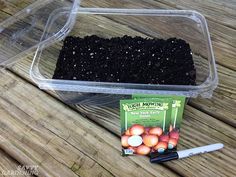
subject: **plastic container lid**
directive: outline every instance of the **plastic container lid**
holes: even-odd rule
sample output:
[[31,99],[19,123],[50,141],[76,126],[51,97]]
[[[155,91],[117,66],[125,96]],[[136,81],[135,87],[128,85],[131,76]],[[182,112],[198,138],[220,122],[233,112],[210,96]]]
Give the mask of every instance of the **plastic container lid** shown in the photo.
[[[47,33],[47,35],[43,35],[44,29],[47,24],[49,16],[55,14],[63,9],[66,9],[71,12],[77,10],[80,0],[40,0],[34,1],[28,0],[16,0],[11,2],[3,1],[3,15],[6,11],[5,19],[0,19],[0,65],[3,66],[10,64],[21,58],[22,55],[25,55],[37,47],[38,44],[46,42],[49,37],[56,34],[59,36],[61,32],[62,34],[64,29],[68,29],[64,26],[72,25],[69,23],[73,23],[73,13],[70,13],[71,15],[61,19],[56,26]],[[13,12],[12,16],[8,15]],[[44,36],[44,38],[41,37]]]

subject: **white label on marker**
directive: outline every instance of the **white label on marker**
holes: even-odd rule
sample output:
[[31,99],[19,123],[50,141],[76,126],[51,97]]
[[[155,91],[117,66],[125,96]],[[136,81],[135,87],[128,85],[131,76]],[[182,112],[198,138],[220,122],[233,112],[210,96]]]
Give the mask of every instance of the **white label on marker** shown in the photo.
[[128,138],[128,144],[131,146],[136,147],[142,144],[142,137],[140,136],[135,135]]

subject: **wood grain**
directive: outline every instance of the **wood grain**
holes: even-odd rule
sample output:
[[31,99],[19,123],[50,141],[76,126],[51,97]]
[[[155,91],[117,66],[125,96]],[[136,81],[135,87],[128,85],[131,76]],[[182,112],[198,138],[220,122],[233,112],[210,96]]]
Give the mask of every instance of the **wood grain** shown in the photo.
[[[87,116],[94,121],[95,121],[100,125],[119,135],[120,128],[119,127],[119,117],[118,110],[113,110],[115,109],[97,107],[91,106],[86,106],[82,105],[77,107],[77,109],[85,115]],[[209,116],[202,114],[200,118],[202,119],[202,122],[206,121],[207,125],[208,126],[214,125],[217,121],[218,123],[219,126],[222,122],[218,121],[211,117],[210,116],[211,120],[210,122],[207,122],[208,118],[209,120]],[[196,121],[194,121],[189,124],[183,124],[183,127],[186,127],[196,125]],[[199,132],[197,129],[196,131],[195,129],[194,134],[200,134],[197,136],[200,136],[202,132]],[[222,139],[226,139],[224,138],[220,138],[211,142],[215,142],[222,141]],[[208,132],[204,132],[204,134],[211,136],[211,131],[206,131]],[[200,112],[194,109],[194,108],[192,108],[197,116]],[[212,141],[205,141],[205,142],[201,144],[196,144],[198,145],[202,145],[208,143]],[[216,128],[216,129],[224,131],[223,130],[221,126],[219,127]],[[230,141],[229,140],[229,144],[235,144],[234,142]],[[188,145],[183,145],[183,147],[188,147]],[[229,137],[231,133],[228,133],[228,135]],[[186,136],[187,139],[190,139],[188,138],[190,137]],[[195,143],[199,141],[197,139]],[[206,127],[204,128],[208,129],[208,127]],[[227,127],[224,129],[227,130]],[[234,133],[232,132],[232,134],[236,134]],[[170,165],[171,167],[174,165]],[[201,125],[198,126],[201,127]],[[189,140],[185,141],[188,142],[188,141]],[[215,131],[214,129],[213,132]]]
[[[212,24],[212,28],[210,30],[212,37],[213,42],[213,46],[215,50],[217,60],[222,58],[222,62],[218,62],[219,85],[217,89],[215,90],[213,98],[209,99],[199,98],[190,100],[190,104],[193,106],[235,127],[236,127],[236,110],[231,108],[236,106],[235,96],[236,92],[235,88],[236,78],[236,72],[232,69],[228,69],[228,64],[233,67],[236,66],[233,62],[236,61],[235,59],[236,47],[235,43],[236,31],[233,29],[222,25],[219,20],[216,22],[209,19],[208,22]],[[137,7],[150,8],[156,7],[165,8],[173,8],[172,6],[152,1],[129,1],[127,0],[122,3],[119,1],[114,2],[105,0],[92,2],[88,0],[82,2],[82,5],[87,6],[112,7],[126,7],[133,8]],[[118,25],[109,19],[103,18],[101,19],[96,19],[103,23],[103,28],[100,29],[100,33],[105,30],[107,33],[107,35],[128,34],[144,35],[141,33],[135,31],[124,25],[123,25],[121,29],[117,30],[115,34],[113,30],[105,29],[106,25],[111,25],[116,26]],[[56,52],[54,48],[50,48],[53,49],[50,55],[47,55],[47,60],[45,64],[45,73],[49,73],[49,77],[51,77],[53,73],[55,65],[55,58]],[[21,63],[21,62],[12,68],[12,70],[25,77],[28,77],[29,66],[31,63],[32,59],[31,59]],[[76,32],[76,34],[85,35],[81,33],[83,33],[88,27],[84,26],[80,28],[81,32]],[[90,24],[92,23],[96,24],[99,22],[91,21],[95,19],[91,18],[90,20]],[[51,67],[50,61],[54,62],[54,66]],[[197,8],[195,3],[192,8]],[[231,16],[232,11],[229,11],[229,16]],[[89,28],[92,33],[94,29]],[[226,105],[222,108],[222,104]],[[98,28],[96,33],[99,33]],[[212,13],[207,11],[206,13]],[[216,7],[219,8],[219,5]]]
[[213,97],[209,99],[199,97],[194,99],[191,99],[189,103],[192,106],[206,113],[211,115],[216,118],[234,127],[236,127],[236,108],[236,96],[236,72],[224,67],[220,65],[218,65],[218,67],[219,84],[213,94]]
[[[178,148],[181,149],[192,147],[200,146],[205,144],[209,144],[213,143],[220,142],[224,143],[226,147],[224,148],[225,152],[223,152],[224,156],[222,160],[223,163],[232,164],[230,163],[235,162],[235,158],[230,160],[231,156],[227,153],[230,152],[235,153],[236,130],[230,126],[219,121],[214,118],[203,113],[187,105],[185,112],[184,120],[182,125],[181,134],[181,140]],[[218,161],[219,159],[218,154],[216,158],[212,156],[209,158],[204,155],[201,157],[195,157],[189,161],[187,160],[180,161],[167,163],[168,167],[176,171],[180,174],[184,176],[203,176],[216,173],[216,176],[223,176],[225,175],[234,176],[235,171],[233,167],[225,170],[233,174],[220,174],[219,170],[215,171],[216,166],[221,166]],[[83,112],[90,118],[118,135],[120,131],[120,126],[116,127],[115,129],[108,125],[109,122],[114,125],[119,125],[119,115],[118,110],[108,111],[110,109],[93,106],[86,106],[82,105],[76,107],[82,112]],[[202,173],[190,174],[188,170],[190,168],[192,169],[189,171],[200,171]],[[102,116],[99,114],[93,114],[93,112],[99,113],[103,112]],[[209,164],[206,169],[202,164]],[[228,158],[230,162],[226,162]],[[212,162],[208,162],[209,159]],[[227,131],[230,130],[230,132]]]
[[236,70],[236,61],[232,57],[236,52],[236,28],[235,30],[236,22],[236,4],[234,0],[230,0],[226,2],[218,1],[220,0],[214,1],[191,0],[187,2],[182,0],[168,1],[144,0],[135,0],[137,1],[127,0],[118,1],[114,0],[84,0],[81,5],[85,7],[98,7],[121,8],[146,8],[169,9],[189,9],[196,10],[200,12],[207,17],[207,21],[209,26],[209,32],[210,30],[214,50],[217,63],[223,66]]
[[[16,175],[17,171],[19,175],[16,176],[23,177],[31,177],[33,176],[28,173],[26,173],[23,169],[19,170],[20,164],[16,161],[10,156],[7,153],[0,149],[0,176],[5,177],[10,176],[9,174],[15,173]],[[15,175],[10,175],[13,176]]]
[[[190,106],[186,107],[184,119],[181,130],[181,137],[178,149],[184,149],[219,142],[224,143],[225,147],[221,151],[193,157],[183,160],[168,162],[163,166],[151,165],[146,157],[130,157],[124,158],[120,156],[120,142],[118,137],[120,133],[120,123],[118,109],[103,107],[80,105],[74,107],[63,104],[59,99],[55,92],[49,91],[50,95],[39,90],[28,82],[32,83],[29,77],[29,70],[33,56],[26,57],[21,61],[11,67],[9,71],[0,71],[0,139],[5,142],[0,144],[0,148],[16,159],[20,164],[38,164],[40,168],[40,176],[156,176],[236,176],[236,160],[235,156],[236,150],[236,111],[236,70],[236,32],[235,28],[236,18],[235,2],[231,0],[224,1],[214,0],[207,1],[193,0],[187,2],[182,0],[168,1],[140,0],[135,1],[127,0],[120,1],[108,0],[82,1],[82,6],[105,7],[154,8],[169,9],[194,9],[203,13],[207,18],[218,66],[219,84],[211,99],[196,98],[189,101]],[[0,7],[0,20],[9,16],[16,7],[9,5]],[[48,56],[46,71],[52,75],[54,66],[50,65],[50,60],[55,60],[56,47]],[[114,34],[125,33],[144,35],[124,25]],[[2,167],[15,169],[14,162],[10,165],[6,163],[6,155]],[[103,18],[103,27],[106,23],[116,25],[122,20],[116,22]],[[82,117],[78,112],[86,116],[87,118]]]
[[0,78],[0,86],[1,124],[1,135],[4,140],[0,147],[15,157],[23,164],[29,163],[39,165],[41,176],[76,176],[75,173],[84,176],[89,176],[92,172],[94,176],[104,175],[102,176],[156,176],[160,175],[165,176],[177,176],[164,166],[150,165],[147,158],[143,157],[139,158],[131,157],[122,157],[120,153],[120,139],[99,126],[88,120],[61,103],[41,91],[35,87],[4,70]]
[[[236,22],[236,3],[232,0],[226,2],[216,1],[211,0],[211,2],[208,1],[206,2],[200,0],[196,1],[193,0],[186,2],[182,0],[168,1],[143,0],[132,1],[128,0],[117,1],[113,0],[97,0],[93,1],[89,0],[84,0],[81,5],[87,7],[102,7],[125,8],[146,8],[169,9],[190,9],[197,10],[207,17],[209,28],[211,35],[213,46],[215,53],[217,63],[221,65],[231,69],[236,70],[236,61],[232,57],[236,52],[236,28],[235,30]],[[9,14],[13,14],[23,7],[27,5],[28,1],[27,3],[16,6],[15,4],[12,5],[8,4],[0,13],[1,19],[4,15],[9,18]]]
[[[61,160],[65,151],[61,149],[59,144],[55,143],[58,140],[65,141],[71,146],[82,152],[100,164],[114,175],[119,177],[119,174],[131,176],[141,174],[145,174],[145,176],[154,175],[158,172],[163,175],[173,174],[162,166],[156,165],[150,165],[147,158],[143,157],[129,157],[125,158],[120,156],[120,142],[118,138],[99,126],[100,125],[111,131],[118,135],[120,134],[119,117],[118,110],[99,107],[83,106],[79,106],[80,111],[86,114],[92,121],[97,123],[97,125],[82,117],[61,103],[44,93],[11,74],[4,72],[4,74],[0,79],[0,89],[3,93],[0,100],[2,108],[1,115],[4,111],[11,115],[1,121],[6,128],[2,130],[4,135],[16,146],[19,151],[22,151],[35,161],[44,161],[45,156],[49,158],[49,154],[64,165],[70,162],[77,153],[71,153],[74,155],[65,155],[67,160]],[[164,165],[183,176],[204,176],[207,174],[219,176],[235,176],[236,172],[234,168],[236,161],[234,154],[236,153],[236,130],[228,125],[191,107],[187,106],[185,113],[185,118],[182,125],[181,134],[181,138],[178,149],[182,149],[219,142],[225,143],[225,148],[221,151],[194,157],[185,160],[169,162]],[[114,127],[104,125],[103,121],[113,123]],[[104,112],[102,118],[92,113]],[[50,132],[53,134],[47,138],[42,138]],[[52,135],[57,135],[56,140],[51,140]],[[125,168],[128,166],[132,169],[137,169],[133,171]],[[21,116],[17,111],[24,112]],[[207,169],[203,164],[208,164]],[[51,148],[51,144],[57,144]],[[199,171],[202,173],[195,173]],[[40,163],[44,166],[44,163]]]
[[[212,98],[211,99],[199,98],[190,100],[191,105],[217,118],[223,121],[228,123],[236,128],[236,110],[231,107],[236,107],[236,103],[235,99],[236,95],[236,72],[223,66],[219,65],[218,66],[219,84],[217,89],[216,89]],[[58,53],[60,46],[55,45],[47,49],[43,54],[44,54],[41,60],[40,69],[41,71],[46,77],[51,78],[55,67],[57,57],[55,57]],[[11,67],[11,70],[15,72],[25,78],[31,83],[31,80],[28,73],[29,71],[33,56],[33,55],[19,62],[15,65]],[[115,35],[122,32],[127,32],[128,28],[124,25],[121,29],[121,32],[117,31]],[[108,20],[102,23],[112,23]],[[132,29],[129,33],[135,34]],[[235,58],[235,55],[231,55],[232,58]],[[206,64],[203,64],[202,68],[205,67]],[[226,106],[221,108],[223,104]],[[135,33],[138,34],[138,32]],[[222,51],[223,53],[223,48]]]

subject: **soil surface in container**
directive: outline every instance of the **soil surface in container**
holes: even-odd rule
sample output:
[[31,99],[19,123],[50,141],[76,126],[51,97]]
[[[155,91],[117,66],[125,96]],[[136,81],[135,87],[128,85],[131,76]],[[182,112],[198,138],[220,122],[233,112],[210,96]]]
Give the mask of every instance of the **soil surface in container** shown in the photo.
[[109,82],[130,83],[155,84],[184,85],[195,85],[196,75],[192,54],[189,44],[183,40],[174,38],[170,38],[166,40],[160,39],[154,39],[126,36],[107,39],[93,35],[91,36],[87,36],[83,38],[68,36],[64,41],[57,63],[53,78],[54,79],[78,80],[83,81]]

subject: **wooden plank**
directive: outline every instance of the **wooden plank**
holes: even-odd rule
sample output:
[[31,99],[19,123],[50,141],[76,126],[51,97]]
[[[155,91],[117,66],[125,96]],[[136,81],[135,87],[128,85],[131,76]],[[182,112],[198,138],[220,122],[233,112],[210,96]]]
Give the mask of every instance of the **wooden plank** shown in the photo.
[[6,6],[4,2],[4,1],[1,0],[0,3],[0,8],[1,12],[5,7],[6,9]]
[[[121,173],[123,168],[125,174],[132,173],[129,171],[125,171],[124,169],[130,161],[136,162],[136,166],[129,165],[133,169],[140,165],[154,175],[158,171],[162,174],[170,173],[162,170],[162,166],[149,164],[147,159],[142,157],[132,157],[124,158],[119,155],[120,147],[120,140],[100,127],[94,124],[72,111],[67,111],[68,108],[62,104],[57,102],[44,93],[42,93],[38,90],[24,82],[14,81],[16,79],[10,74],[5,74],[2,79],[0,89],[6,92],[0,96],[3,100],[8,100],[9,104],[19,103],[15,106],[24,111],[44,127],[66,141],[73,146],[100,163],[104,167],[114,174]],[[194,157],[190,159],[169,162],[164,164],[169,168],[184,176],[204,176],[208,175],[225,176],[235,176],[236,172],[234,168],[236,164],[235,154],[236,146],[236,130],[228,125],[191,107],[187,106],[185,113],[185,119],[182,124],[180,144],[178,148],[182,149],[209,144],[219,142],[225,143],[225,148],[221,151]],[[80,111],[86,114],[93,121],[105,127],[118,135],[120,134],[119,118],[118,109],[111,111],[107,108],[87,106],[79,106]],[[1,104],[8,112],[12,112],[12,108],[6,104]],[[115,126],[111,127],[104,124],[103,121],[112,122]],[[30,121],[25,120],[21,115],[18,119],[30,125]],[[96,116],[98,112],[103,112],[103,117]],[[15,127],[14,125],[9,131]],[[42,115],[39,118],[38,114]],[[81,140],[83,136],[83,142]],[[122,163],[126,165],[124,167]],[[205,165],[207,163],[207,169]]]
[[[235,28],[235,22],[236,18],[235,14],[236,2],[233,0],[219,1],[221,0],[208,0],[210,1],[194,0],[185,1],[183,0],[177,0],[169,1],[165,0],[161,1],[153,0],[138,0],[134,2],[129,0],[123,0],[121,4],[121,2],[117,2],[102,0],[101,1],[97,0],[92,1],[90,0],[85,0],[81,2],[82,7],[83,6],[104,7],[119,8],[121,7],[138,8],[150,6],[155,4],[162,3],[164,8],[166,8],[171,7],[177,9],[187,9],[196,10],[206,15],[211,20],[219,22],[219,23],[230,27]],[[220,14],[218,13],[221,12]]]
[[[14,175],[15,173],[17,176],[24,177],[32,177],[32,175],[23,170],[23,169],[18,162],[13,159],[12,158],[12,157],[7,154],[7,153],[0,149],[0,176],[5,177],[10,176],[14,176]],[[12,175],[10,174],[14,174]]]
[[12,15],[15,14],[21,10],[25,8],[33,2],[30,0],[15,0],[13,1],[0,0],[0,23],[5,20]]
[[[27,135],[25,135],[18,140],[12,135],[6,135],[7,131],[1,131],[2,135],[2,139],[6,137],[4,144],[1,145],[1,148],[3,148],[12,156],[20,161],[24,164],[38,166],[38,176],[89,176],[93,174],[95,176],[113,176],[110,172],[106,170],[100,165],[79,151],[77,151],[67,143],[61,139],[55,136],[45,144],[41,142],[47,138],[47,137],[42,136],[42,132],[45,136],[49,133],[44,129],[39,129],[40,124],[36,130],[32,129],[27,131]],[[18,133],[23,133],[20,129],[14,129]],[[18,127],[21,127],[20,123]],[[7,121],[4,122],[8,123]]]
[[[231,159],[230,160],[231,156],[227,152],[235,153],[235,140],[236,130],[228,125],[221,122],[191,107],[187,106],[185,112],[185,118],[182,125],[181,134],[181,139],[178,149],[185,149],[190,147],[194,147],[212,143],[221,142],[227,146],[224,149],[222,162],[228,164],[235,162],[235,158]],[[176,162],[171,162],[167,164],[169,168],[175,170],[179,173],[184,176],[208,176],[216,174],[216,176],[228,176],[225,174],[219,174],[224,170],[233,172],[229,175],[234,176],[235,170],[231,167],[228,169],[219,169],[221,166],[218,161],[219,160],[219,154],[214,157],[210,153],[210,158],[204,155],[185,160]],[[114,114],[114,110],[110,111],[109,109],[100,107],[92,106],[86,106],[82,105],[77,107],[81,112],[85,113],[88,117],[109,129],[114,132],[118,135],[121,127],[118,126],[114,128],[103,122],[106,122],[115,125],[119,125],[119,117],[118,108],[116,111],[116,115]],[[197,172],[198,170],[201,172],[194,174],[189,174],[188,168],[192,173],[193,171]],[[209,164],[206,171],[204,164]],[[100,116],[99,112],[103,112],[103,116]],[[222,158],[221,154],[220,158]],[[227,131],[230,130],[230,132]]]
[[[198,0],[199,1],[193,1],[193,0],[186,2],[182,0],[176,0],[172,2],[168,1],[140,0],[134,1],[126,0],[120,1],[108,0],[97,0],[93,1],[87,0],[82,2],[82,6],[91,7],[104,7],[127,8],[149,8],[172,9],[192,9],[197,10],[207,17],[213,45],[217,62],[223,66],[236,70],[236,61],[232,57],[236,52],[236,29],[234,28],[236,25],[236,4],[234,1],[230,0],[226,2],[216,1],[206,2]],[[25,1],[26,4],[22,3],[16,8],[16,4],[7,3],[1,12],[1,17],[4,15],[3,12],[7,13],[7,17],[9,14],[13,14],[23,7],[30,3]]]
[[[191,100],[191,105],[215,117],[236,127],[236,110],[231,108],[236,106],[235,96],[236,94],[236,85],[235,87],[236,79],[236,72],[232,70],[222,66],[226,64],[227,65],[236,66],[236,65],[228,60],[229,59],[236,62],[234,53],[236,53],[235,41],[234,37],[236,36],[235,30],[218,24],[218,23],[210,21],[212,25],[212,30],[210,30],[213,38],[213,46],[215,50],[217,58],[222,59],[223,63],[218,66],[219,82],[220,80],[219,87],[215,91],[213,99],[208,99],[200,98]],[[105,0],[99,2],[99,6],[104,7],[116,6],[119,7],[143,7],[147,8],[154,7],[168,8],[168,5],[163,5],[157,2],[149,1],[151,2],[141,1],[125,1],[125,3],[122,3],[119,1],[113,3],[113,1],[109,1],[109,3]],[[31,61],[30,59],[27,63],[19,63],[12,69],[22,75],[22,72],[27,72],[24,76],[28,77],[28,73],[29,69],[28,65],[30,65]],[[55,63],[55,59],[54,57],[56,52],[54,48],[54,53],[51,53],[51,55],[47,55],[49,61],[45,64],[48,68],[45,69],[51,76],[54,69],[51,66],[50,61]],[[143,35],[130,29],[123,25],[121,29],[117,30],[114,35],[121,33]],[[105,24],[102,25],[106,26],[106,24],[112,24],[112,22],[108,19],[102,19],[104,20],[99,19]],[[96,6],[97,2],[92,4],[90,1],[84,1],[86,5]],[[84,29],[80,27],[80,29],[83,29],[82,31],[86,31],[84,27]],[[115,31],[110,30],[109,34],[113,32]],[[26,68],[21,68],[21,64],[24,67]],[[226,105],[222,108],[222,104]]]
[[[192,108],[187,111],[187,117],[189,113],[192,116],[189,123],[185,121],[183,125],[186,129],[185,133],[183,128],[181,135],[185,137],[182,141],[179,147],[182,148],[186,147],[188,148],[197,145],[202,145],[207,143],[216,142],[221,140],[227,143],[226,149],[223,153],[223,159],[220,164],[223,166],[223,161],[234,164],[235,160],[233,154],[236,152],[234,151],[235,138],[232,140],[231,133],[234,138],[235,132],[227,126],[223,126],[222,122],[218,121],[211,117]],[[232,125],[235,125],[235,113],[231,106],[235,104],[235,81],[235,71],[219,66],[220,80],[220,87],[216,90],[215,95],[211,100],[202,99],[201,104],[198,103],[199,100],[195,100],[193,105],[218,118]],[[213,40],[216,51],[216,56],[220,58],[219,63],[230,68],[234,69],[235,63],[234,56],[235,40],[234,38],[235,30],[212,21],[212,26],[211,28],[216,30]],[[189,159],[186,159],[187,162],[178,161],[180,162],[170,165],[173,170],[177,170],[180,174],[188,176],[194,175],[193,172],[197,174],[199,169],[202,176],[216,175],[217,176],[228,176],[226,175],[236,176],[232,166],[230,166],[229,170],[224,168],[222,172],[218,172],[217,166],[218,165],[212,162],[217,162],[216,157],[206,156],[207,159],[193,162]],[[87,114],[90,118],[114,132],[119,133],[119,125],[118,114],[112,110],[89,107],[83,107],[80,111]],[[22,77],[25,73],[27,78],[30,61],[22,62],[16,66],[13,67],[15,72],[19,72]],[[98,113],[104,111],[108,117],[97,116],[89,113],[93,112]],[[210,170],[205,171],[203,167],[206,164],[210,164]],[[192,135],[187,133],[193,131],[194,136],[194,141],[190,140]],[[182,172],[188,167],[192,172],[187,171],[186,173]],[[161,4],[161,7],[165,8],[170,6]],[[222,109],[222,105],[226,105],[226,109]],[[202,124],[197,124],[200,118]],[[115,5],[120,4],[120,2],[116,1]],[[203,126],[200,130],[196,128]],[[215,109],[215,104],[217,104],[217,109]],[[220,154],[217,158],[222,158]],[[200,159],[205,157],[205,154],[203,157],[199,157]],[[221,133],[217,132],[222,129]],[[191,129],[187,129],[189,125]],[[197,167],[201,165],[201,169]],[[228,170],[230,174],[226,174]],[[216,124],[216,127],[211,127]],[[193,125],[198,125],[192,128]],[[213,136],[213,139],[208,137]],[[196,167],[190,164],[193,163]],[[146,6],[153,6],[149,4]],[[221,107],[220,111],[217,110]],[[198,117],[199,114],[202,117]],[[113,124],[115,126],[109,126]],[[228,132],[228,128],[231,130]],[[203,133],[207,135],[206,137]],[[217,117],[218,112],[219,116]],[[232,156],[232,158],[228,157]]]
[[148,158],[142,157],[138,158],[134,157],[122,157],[120,150],[120,139],[94,123],[84,118],[64,104],[59,102],[40,90],[6,71],[2,70],[0,78],[0,111],[1,115],[0,124],[1,125],[0,134],[5,143],[0,144],[0,147],[16,158],[23,164],[34,164],[39,165],[41,176],[75,176],[75,173],[81,176],[88,176],[93,173],[93,177],[101,175],[106,176],[179,176],[161,165],[150,165]]
[[[111,131],[117,133],[115,134],[119,135],[120,128],[119,127],[119,123],[118,110],[115,110],[106,108],[102,108],[90,106],[78,106],[79,111],[83,113],[89,117],[91,119],[101,125],[105,127]],[[222,127],[221,122],[214,119],[215,118],[210,117],[212,122],[208,122],[207,125],[208,126],[214,125],[216,121],[219,125],[219,127],[217,127],[218,131],[222,131],[224,132],[228,129],[227,126],[223,130]],[[204,143],[200,144],[196,144],[196,145],[200,145],[207,144],[211,142],[217,142],[217,140],[220,141],[226,138],[220,138],[216,140],[215,139],[213,140],[209,138]],[[209,118],[209,116],[202,114],[202,117],[197,117],[197,119],[201,118],[203,122],[204,121],[207,121]],[[197,129],[194,132],[194,134],[198,134],[198,136],[202,136],[201,134],[202,132]],[[205,134],[213,134],[210,132],[212,132],[216,131],[211,129],[208,131],[203,133]],[[194,108],[190,108],[193,109],[196,114],[199,114],[200,112],[194,109]],[[235,143],[230,140],[227,140],[231,145]],[[192,121],[192,126],[196,124],[196,121]],[[186,141],[188,145],[188,138],[190,137],[186,136]],[[189,126],[189,124],[184,124],[183,127],[185,127]],[[189,146],[187,145],[183,145],[183,147],[187,146],[188,147]],[[210,127],[206,127],[207,131],[209,128]],[[229,133],[228,134],[229,137],[231,133]],[[195,143],[200,142],[197,140],[198,141],[193,143]],[[236,134],[234,133],[232,133],[232,134]],[[229,157],[224,157],[227,158]]]
[[[234,64],[235,60],[231,58],[233,57],[235,52],[236,48],[235,46],[236,44],[236,40],[234,36],[236,36],[236,30],[227,27],[219,24],[222,21],[217,21],[217,22],[209,20],[209,25],[212,37],[213,44],[215,51],[217,62],[224,66],[234,69],[235,63]],[[85,1],[83,1],[82,5],[87,6],[91,6],[112,7],[132,7],[157,8],[174,8],[170,5],[162,4],[162,3],[154,1],[144,1],[146,0],[132,2],[134,1],[124,1],[125,3],[121,1],[116,2],[110,1],[109,2],[105,0],[101,1],[90,2],[89,0]],[[214,5],[218,8],[221,7],[216,3],[211,3]],[[195,5],[200,3],[194,3],[193,1],[193,7],[198,8],[194,6]],[[232,16],[231,12],[230,10],[228,16]],[[9,14],[12,11],[8,10]],[[181,5],[181,2],[177,2],[177,4],[180,3]],[[201,5],[201,7],[203,6],[205,5]],[[180,8],[179,5],[178,8]],[[224,52],[221,51],[224,50]],[[221,13],[223,12],[218,12]]]
[[210,0],[212,1],[206,1],[196,0],[198,1],[191,0],[187,2],[182,0],[168,1],[144,0],[138,0],[134,1],[128,0],[117,1],[113,0],[84,0],[81,5],[85,7],[93,7],[128,8],[146,8],[169,9],[189,9],[196,10],[200,12],[207,17],[208,23],[214,50],[217,61],[220,65],[225,66],[234,70],[236,70],[236,60],[232,57],[236,52],[236,28],[235,30],[236,22],[236,5],[235,1],[231,0],[224,2],[218,0],[216,1]]
[[218,0],[211,0],[207,1],[197,0],[186,1],[182,0],[178,0],[170,1],[165,0],[161,2],[176,9],[190,9],[199,11],[199,12],[204,14],[210,20],[218,23],[235,29],[236,21],[236,15],[235,11],[236,7],[236,2],[233,0],[222,1]]
[[[221,120],[230,124],[231,125],[236,127],[236,110],[231,108],[236,106],[236,72],[230,69],[224,67],[220,65],[218,65],[219,84],[217,88],[214,93],[213,97],[211,99],[199,98],[190,100],[191,105]],[[43,55],[46,57],[43,64],[40,64],[41,71],[45,74],[50,78],[52,75],[54,70],[56,58],[54,56],[57,51],[54,47],[50,47],[50,53],[47,53],[47,55]],[[24,59],[11,67],[11,70],[28,80],[30,82],[32,82],[29,77],[29,73],[30,67],[32,61],[33,55],[29,57]],[[225,105],[223,109],[222,105]],[[56,44],[55,47],[58,47]]]
[[205,112],[206,113],[211,115],[216,118],[233,126],[236,127],[236,108],[236,96],[236,72],[226,68],[219,65],[218,66],[219,84],[215,91],[214,92],[213,97],[209,99],[199,97],[194,99],[191,99],[189,104],[194,107]]

